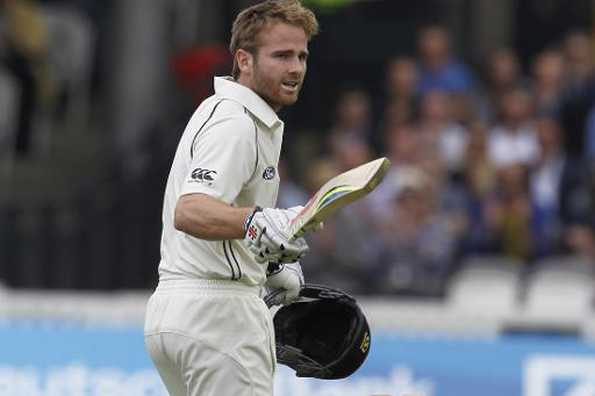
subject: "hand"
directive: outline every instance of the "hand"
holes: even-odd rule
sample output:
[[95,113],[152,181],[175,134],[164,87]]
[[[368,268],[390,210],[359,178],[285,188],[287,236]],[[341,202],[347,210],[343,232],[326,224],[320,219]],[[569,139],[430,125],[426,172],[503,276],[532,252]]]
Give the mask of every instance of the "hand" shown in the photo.
[[[312,222],[312,219],[309,224],[305,225],[304,228],[305,232],[316,232],[320,231],[325,228],[324,227],[324,221]],[[298,215],[303,211],[304,207],[304,206],[299,205],[297,206],[291,207],[287,209],[286,210],[292,213],[292,219]]]
[[299,212],[303,208],[298,206],[287,209],[280,209],[266,208],[264,209],[256,208],[252,214],[247,217],[245,226],[246,232],[244,243],[255,256],[256,261],[260,263],[271,262],[275,262],[286,263],[298,261],[309,249],[304,237],[289,241],[288,227],[290,222]]
[[285,305],[292,303],[299,297],[300,290],[304,285],[304,278],[300,263],[298,262],[281,264],[277,263],[269,263],[269,266],[267,270],[267,280],[264,285],[272,291],[280,289],[285,291],[279,295],[279,300]]

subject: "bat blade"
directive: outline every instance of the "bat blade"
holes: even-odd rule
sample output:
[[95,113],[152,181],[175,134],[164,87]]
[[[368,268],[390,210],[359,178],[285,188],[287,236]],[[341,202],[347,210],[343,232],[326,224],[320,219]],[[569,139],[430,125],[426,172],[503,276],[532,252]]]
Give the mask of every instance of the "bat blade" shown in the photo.
[[289,226],[289,233],[292,239],[302,236],[312,225],[325,220],[340,208],[363,197],[375,189],[382,180],[390,167],[390,162],[387,158],[383,157],[357,167],[334,177],[325,183],[310,199],[306,204],[304,208],[292,221]]

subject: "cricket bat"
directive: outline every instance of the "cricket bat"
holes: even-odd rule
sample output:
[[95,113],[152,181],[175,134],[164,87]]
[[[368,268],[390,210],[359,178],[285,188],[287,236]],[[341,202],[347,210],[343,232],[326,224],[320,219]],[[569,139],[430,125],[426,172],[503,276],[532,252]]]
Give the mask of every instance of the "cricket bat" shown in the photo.
[[363,197],[375,189],[382,180],[390,167],[390,162],[385,156],[362,165],[338,175],[327,181],[310,199],[306,204],[304,208],[289,224],[289,230],[290,240],[303,236],[305,232],[315,224],[323,221],[332,215],[331,214],[340,208]]

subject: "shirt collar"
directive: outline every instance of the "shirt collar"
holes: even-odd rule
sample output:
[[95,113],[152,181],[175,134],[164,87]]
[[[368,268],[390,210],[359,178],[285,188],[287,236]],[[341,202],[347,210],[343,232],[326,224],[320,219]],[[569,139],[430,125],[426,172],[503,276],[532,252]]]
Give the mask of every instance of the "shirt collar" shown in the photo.
[[274,127],[278,123],[282,123],[273,109],[257,94],[249,88],[234,81],[233,78],[228,76],[229,77],[214,77],[214,84],[215,92],[217,96],[233,100],[241,104],[246,108],[270,129]]

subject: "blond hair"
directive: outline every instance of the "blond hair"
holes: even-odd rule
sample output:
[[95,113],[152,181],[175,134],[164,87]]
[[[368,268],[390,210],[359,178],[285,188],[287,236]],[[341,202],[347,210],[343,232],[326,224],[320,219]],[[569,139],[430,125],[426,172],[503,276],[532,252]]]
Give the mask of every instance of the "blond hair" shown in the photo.
[[299,0],[268,0],[250,7],[240,12],[233,23],[231,40],[229,48],[233,57],[234,57],[232,75],[237,79],[239,75],[239,70],[235,56],[238,49],[243,49],[255,55],[258,48],[257,37],[268,22],[277,21],[303,28],[308,40],[318,33],[318,22],[313,12],[303,6]]

